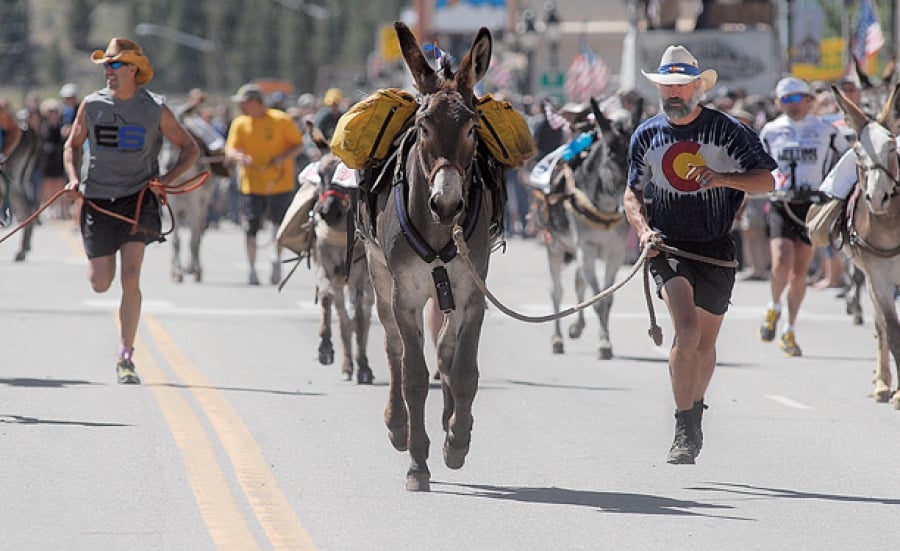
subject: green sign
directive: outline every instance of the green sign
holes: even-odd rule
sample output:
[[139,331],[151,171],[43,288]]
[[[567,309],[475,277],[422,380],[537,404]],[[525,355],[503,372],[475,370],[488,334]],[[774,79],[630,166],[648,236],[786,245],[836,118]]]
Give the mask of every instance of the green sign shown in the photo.
[[565,77],[563,72],[547,72],[541,74],[540,80],[542,87],[549,88],[561,88],[564,83]]

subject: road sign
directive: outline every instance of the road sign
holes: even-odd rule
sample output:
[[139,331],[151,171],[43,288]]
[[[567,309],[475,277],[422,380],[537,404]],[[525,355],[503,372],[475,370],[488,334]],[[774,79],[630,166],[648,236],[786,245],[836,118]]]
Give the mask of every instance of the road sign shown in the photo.
[[564,83],[564,73],[560,71],[555,72],[546,72],[541,74],[540,80],[542,87],[549,88],[561,88]]

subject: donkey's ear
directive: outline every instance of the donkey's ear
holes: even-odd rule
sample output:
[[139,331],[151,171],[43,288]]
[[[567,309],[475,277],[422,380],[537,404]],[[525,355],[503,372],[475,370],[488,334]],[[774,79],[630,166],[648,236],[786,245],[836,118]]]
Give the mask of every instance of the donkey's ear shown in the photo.
[[643,97],[639,97],[633,102],[631,114],[632,114],[630,131],[631,129],[632,133],[638,126],[643,118],[644,104],[645,101]]
[[592,112],[594,116],[596,126],[602,130],[600,131],[606,132],[610,131],[612,127],[610,120],[605,116],[595,98],[592,95],[589,99]]
[[455,78],[459,86],[470,90],[474,89],[475,85],[481,80],[488,70],[490,64],[492,52],[492,38],[490,32],[486,27],[482,27],[478,32],[472,46],[469,51],[463,59],[457,71]]
[[419,92],[424,95],[429,94],[437,90],[439,86],[439,80],[437,74],[427,61],[412,31],[403,22],[395,22],[394,25],[402,54],[409,69]]
[[897,132],[897,124],[900,119],[900,83],[897,83],[894,87],[888,100],[884,107],[882,112],[877,121],[893,133]]
[[838,105],[844,113],[847,124],[859,135],[861,131],[869,121],[868,117],[864,114],[862,110],[848,98],[844,94],[836,85],[831,85],[834,97]]

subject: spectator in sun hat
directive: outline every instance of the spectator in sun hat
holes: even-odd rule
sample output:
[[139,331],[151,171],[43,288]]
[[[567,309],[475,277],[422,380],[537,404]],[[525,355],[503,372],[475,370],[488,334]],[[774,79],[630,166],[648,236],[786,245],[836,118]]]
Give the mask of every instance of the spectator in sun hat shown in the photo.
[[331,139],[338,121],[343,114],[342,104],[343,100],[343,94],[339,88],[329,88],[324,95],[323,102],[324,106],[317,112],[314,123],[320,129],[327,140]]
[[[95,50],[89,59],[104,69],[106,87],[86,96],[79,107],[64,149],[64,167],[69,180],[65,189],[80,191],[84,199],[80,215],[80,225],[83,244],[88,260],[88,275],[93,291],[103,293],[110,289],[117,272],[117,253],[122,294],[119,307],[120,347],[116,370],[119,384],[140,384],[132,358],[141,309],[140,275],[146,244],[161,240],[161,205],[149,182],[170,185],[198,159],[198,146],[165,103],[165,98],[142,87],[153,78],[153,67],[139,44],[126,38],[112,38],[105,51]],[[176,162],[164,173],[160,173],[159,159],[163,137],[180,150]]]
[[79,88],[77,84],[69,82],[60,87],[59,96],[63,101],[63,106],[62,117],[64,132],[63,137],[68,136],[68,130],[75,118],[79,103]]
[[[641,73],[658,87],[662,112],[641,123],[631,138],[628,155],[628,185],[624,198],[625,213],[644,249],[649,248],[649,270],[656,284],[657,294],[666,304],[674,330],[669,357],[669,374],[675,405],[675,435],[666,462],[674,464],[693,464],[703,445],[702,418],[706,406],[705,395],[716,366],[716,341],[730,303],[736,275],[735,244],[731,236],[735,218],[746,193],[764,193],[773,189],[771,171],[777,164],[767,155],[754,132],[730,116],[700,104],[702,96],[714,86],[718,76],[714,69],[701,69],[697,60],[683,45],[667,47],[656,70]],[[704,262],[653,248],[658,242],[711,259]]]

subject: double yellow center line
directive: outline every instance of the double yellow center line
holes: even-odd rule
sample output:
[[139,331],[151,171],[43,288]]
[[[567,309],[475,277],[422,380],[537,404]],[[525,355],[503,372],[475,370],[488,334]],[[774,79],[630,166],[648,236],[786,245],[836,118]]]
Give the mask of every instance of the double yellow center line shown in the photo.
[[184,459],[188,480],[211,538],[218,549],[252,550],[261,548],[216,455],[215,446],[198,413],[185,394],[189,393],[207,420],[217,441],[231,462],[233,473],[258,523],[275,550],[310,551],[316,548],[276,481],[254,437],[237,413],[225,399],[193,365],[154,316],[145,314],[142,321],[169,367],[187,390],[176,388],[139,338],[135,345],[135,361],[144,382],[154,395]]

